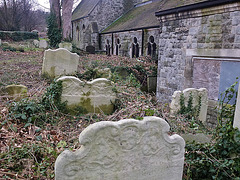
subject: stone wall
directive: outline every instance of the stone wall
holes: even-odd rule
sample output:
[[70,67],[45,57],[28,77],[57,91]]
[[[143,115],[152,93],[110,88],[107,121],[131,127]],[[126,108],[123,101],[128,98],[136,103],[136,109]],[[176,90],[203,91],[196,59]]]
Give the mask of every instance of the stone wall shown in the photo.
[[[108,39],[111,46],[111,47],[114,46],[111,49],[111,54],[116,54],[116,43],[118,38],[120,41],[121,47],[119,50],[119,55],[131,57],[132,48],[132,44],[134,40],[134,37],[136,37],[138,41],[139,46],[139,50],[140,56],[146,56],[147,54],[147,45],[149,41],[150,36],[152,36],[154,37],[154,41],[156,44],[158,50],[159,30],[158,28],[152,28],[154,29],[149,29],[133,31],[129,31],[123,32],[113,33],[113,37],[111,33],[109,34],[102,34],[101,37],[101,44],[102,50],[105,50],[105,47],[107,43],[107,41]],[[143,35],[144,32],[144,39],[142,39]],[[142,46],[142,41],[144,41],[143,43],[143,47]],[[142,47],[143,49],[143,51],[142,52]],[[112,41],[113,39],[113,43]]]
[[233,3],[204,9],[158,17],[160,21],[160,31],[159,44],[158,75],[157,100],[164,102],[169,102],[174,91],[192,87],[193,83],[193,61],[194,57],[227,58],[240,58],[239,48],[240,50],[240,3]]

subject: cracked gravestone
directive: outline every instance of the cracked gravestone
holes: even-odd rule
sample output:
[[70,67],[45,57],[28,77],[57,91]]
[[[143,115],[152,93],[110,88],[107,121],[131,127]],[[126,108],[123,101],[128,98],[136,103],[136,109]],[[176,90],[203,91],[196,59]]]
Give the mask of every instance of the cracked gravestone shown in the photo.
[[77,72],[77,68],[79,63],[79,57],[76,53],[72,53],[68,51],[69,50],[62,48],[58,48],[60,49],[52,50],[51,49],[45,50],[44,54],[42,70],[42,74],[46,74],[48,76],[52,78],[54,78],[61,75],[71,75]]
[[145,117],[142,121],[131,119],[122,120],[117,122],[104,121],[95,123],[89,126],[80,134],[79,139],[81,146],[79,150],[73,152],[66,150],[59,155],[55,163],[55,179],[58,180],[161,180],[181,180],[182,178],[184,161],[184,149],[185,143],[182,137],[176,135],[169,136],[168,132],[170,128],[166,121],[157,117]]
[[64,76],[60,78],[56,81],[62,81],[62,85],[63,87],[61,101],[63,102],[67,101],[67,106],[70,112],[74,114],[79,109],[83,111],[83,113],[100,113],[111,114],[114,110],[114,106],[116,97],[116,93],[113,90],[112,82],[104,78],[99,78],[94,80],[90,82],[84,82],[77,78],[72,76]]

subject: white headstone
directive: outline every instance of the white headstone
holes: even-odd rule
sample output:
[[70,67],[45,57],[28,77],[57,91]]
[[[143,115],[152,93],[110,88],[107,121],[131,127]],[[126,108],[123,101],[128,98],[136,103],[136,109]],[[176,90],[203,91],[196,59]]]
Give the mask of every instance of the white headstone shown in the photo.
[[123,120],[116,122],[104,121],[93,124],[89,126],[80,134],[79,139],[81,145],[81,148],[75,152],[73,152],[66,150],[59,155],[55,163],[55,179],[58,180],[181,180],[182,178],[184,161],[184,151],[185,141],[178,135],[168,136],[169,127],[168,123],[163,119],[155,117],[145,117],[142,121],[131,119]]
[[62,93],[62,102],[63,102],[67,101],[67,105],[70,111],[74,112],[70,110],[76,109],[76,107],[80,107],[86,111],[85,113],[99,113],[103,112],[106,114],[111,114],[114,110],[114,106],[116,97],[116,93],[112,91],[113,87],[112,82],[104,78],[99,78],[94,80],[90,82],[84,82],[77,78],[72,76],[64,76],[60,78],[56,81],[62,81],[63,88]]
[[234,118],[233,126],[234,128],[238,128],[240,131],[240,82],[239,84],[238,93],[236,106]]
[[189,88],[182,91],[175,91],[173,95],[172,96],[172,101],[170,105],[170,111],[171,115],[175,115],[179,112],[180,108],[180,99],[181,93],[183,93],[185,102],[185,105],[186,107],[190,96],[190,94],[192,94],[193,100],[193,107],[195,107],[197,106],[199,101],[199,97],[201,97],[201,106],[199,114],[199,120],[203,123],[205,124],[206,123],[208,104],[208,92],[206,88],[194,89],[196,88]]
[[38,40],[34,40],[33,43],[33,44],[37,49],[39,46],[39,41]]
[[62,75],[69,75],[73,74],[77,72],[77,68],[79,63],[79,57],[76,53],[72,53],[67,50],[63,48],[58,48],[60,49],[52,50],[50,49],[45,51],[44,54],[42,72],[42,74],[46,74],[51,77],[53,78]]
[[72,51],[72,44],[67,42],[61,42],[63,43],[59,43],[59,48],[64,48],[70,51]]
[[48,46],[48,44],[46,40],[42,40],[42,38],[39,42],[39,48],[44,48],[45,50]]
[[2,44],[2,42],[0,38],[0,47]]

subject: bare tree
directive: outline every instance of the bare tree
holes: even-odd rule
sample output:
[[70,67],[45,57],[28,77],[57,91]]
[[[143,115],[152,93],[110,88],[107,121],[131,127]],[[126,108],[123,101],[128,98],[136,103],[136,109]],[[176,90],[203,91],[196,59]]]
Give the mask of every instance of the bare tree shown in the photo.
[[57,22],[59,29],[61,28],[61,21],[60,6],[60,0],[49,0],[50,6],[50,12],[54,14],[56,16]]
[[74,1],[72,0],[62,0],[62,29],[63,39],[65,39],[70,40],[71,38],[71,26],[72,10]]

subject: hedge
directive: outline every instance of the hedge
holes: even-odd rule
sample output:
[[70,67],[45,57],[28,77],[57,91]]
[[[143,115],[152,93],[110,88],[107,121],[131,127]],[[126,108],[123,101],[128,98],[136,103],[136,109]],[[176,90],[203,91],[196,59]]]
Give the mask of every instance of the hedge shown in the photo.
[[0,39],[5,40],[21,41],[23,40],[30,39],[38,39],[38,34],[35,32],[18,31],[0,31]]

